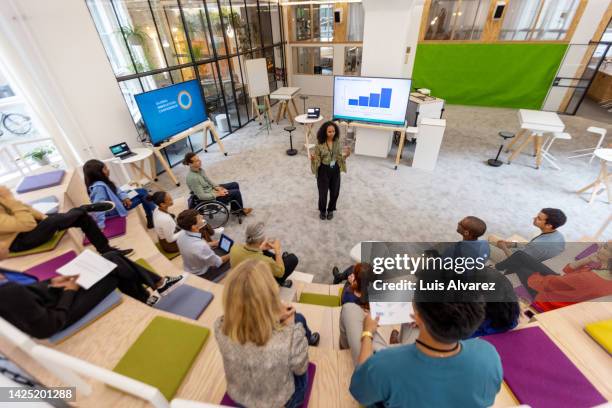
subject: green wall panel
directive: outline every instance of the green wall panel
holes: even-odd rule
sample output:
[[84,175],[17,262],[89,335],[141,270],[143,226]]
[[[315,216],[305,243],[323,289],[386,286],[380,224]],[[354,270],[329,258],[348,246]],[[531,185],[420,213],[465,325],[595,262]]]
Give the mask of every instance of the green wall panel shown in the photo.
[[564,55],[567,45],[563,44],[418,44],[413,74],[413,86],[432,89],[432,95],[445,99],[447,103],[469,105],[520,108],[540,109]]

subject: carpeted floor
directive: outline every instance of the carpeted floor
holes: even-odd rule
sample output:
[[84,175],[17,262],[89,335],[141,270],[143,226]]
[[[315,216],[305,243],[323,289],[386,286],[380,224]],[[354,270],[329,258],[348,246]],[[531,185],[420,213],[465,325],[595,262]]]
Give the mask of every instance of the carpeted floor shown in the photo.
[[[496,133],[501,130],[518,131],[517,110],[510,109],[446,106],[447,127],[436,170],[431,173],[409,167],[411,153],[406,153],[397,171],[393,170],[394,152],[384,159],[352,155],[348,161],[348,173],[343,175],[338,209],[332,222],[318,219],[316,181],[310,170],[303,145],[303,134],[300,126],[294,133],[294,145],[300,147],[300,154],[291,157],[284,154],[290,142],[282,128],[288,123],[274,124],[269,134],[255,122],[222,140],[229,156],[223,156],[216,146],[200,154],[208,176],[219,183],[236,181],[240,183],[246,205],[255,209],[241,226],[233,219],[226,227],[226,232],[236,240],[242,241],[246,222],[262,220],[266,223],[269,237],[281,239],[283,250],[293,252],[300,258],[298,270],[316,275],[314,282],[331,282],[331,267],[336,264],[341,268],[350,264],[349,250],[357,243],[364,240],[397,241],[454,241],[459,239],[456,229],[457,222],[466,215],[475,215],[486,221],[489,231],[506,237],[515,233],[528,237],[538,232],[532,225],[532,219],[542,207],[557,207],[566,212],[569,221],[561,230],[569,241],[593,234],[610,214],[611,208],[601,194],[591,206],[574,191],[595,179],[599,169],[598,160],[588,167],[585,160],[565,158],[571,150],[595,146],[596,136],[585,131],[590,125],[600,126],[612,131],[611,123],[599,123],[579,117],[562,116],[573,141],[555,141],[551,151],[559,160],[562,172],[545,165],[539,170],[534,169],[534,158],[525,152],[511,165],[494,168],[485,164],[486,159],[494,156],[501,140]],[[321,107],[322,114],[329,118],[332,98],[310,97],[307,105]],[[162,175],[159,182],[176,197],[187,196],[186,185],[175,188],[166,175]],[[184,182],[186,167],[177,165],[174,173]]]

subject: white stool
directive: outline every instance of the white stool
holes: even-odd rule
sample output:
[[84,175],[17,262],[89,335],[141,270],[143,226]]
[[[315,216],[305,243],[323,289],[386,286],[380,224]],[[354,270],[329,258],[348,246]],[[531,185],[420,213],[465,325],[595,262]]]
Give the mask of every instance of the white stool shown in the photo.
[[556,159],[549,151],[550,147],[551,147],[555,140],[559,139],[564,140],[571,140],[572,138],[570,134],[565,132],[553,132],[551,137],[549,136],[543,145],[541,155],[542,153],[543,158],[547,160],[550,164],[558,170],[562,170],[556,163]]
[[597,156],[601,162],[601,169],[595,181],[577,191],[578,195],[592,188],[592,194],[588,204],[592,204],[596,196],[605,189],[607,191],[608,203],[612,202],[612,191],[609,178],[612,175],[608,173],[608,163],[612,162],[612,148],[602,148],[594,151],[594,156]]
[[589,165],[594,160],[595,154],[594,155],[595,150],[600,149],[602,145],[607,132],[607,130],[603,128],[591,126],[586,130],[589,132],[599,134],[600,136],[599,140],[597,144],[594,148],[582,149],[576,150],[571,153],[587,152],[586,153],[582,153],[572,156],[568,156],[569,159],[582,157],[586,157],[590,156]]

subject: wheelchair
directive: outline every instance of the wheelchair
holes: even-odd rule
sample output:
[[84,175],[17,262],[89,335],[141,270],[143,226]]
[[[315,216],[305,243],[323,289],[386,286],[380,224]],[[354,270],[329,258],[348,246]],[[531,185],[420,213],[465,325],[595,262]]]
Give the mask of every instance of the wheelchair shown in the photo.
[[188,201],[188,208],[194,209],[203,216],[207,224],[209,225],[214,229],[222,227],[228,222],[230,215],[234,215],[238,217],[239,224],[242,224],[242,218],[244,215],[242,208],[235,210],[231,210],[231,204],[239,204],[234,200],[230,201],[230,204],[228,205],[217,200],[200,200],[191,192]]

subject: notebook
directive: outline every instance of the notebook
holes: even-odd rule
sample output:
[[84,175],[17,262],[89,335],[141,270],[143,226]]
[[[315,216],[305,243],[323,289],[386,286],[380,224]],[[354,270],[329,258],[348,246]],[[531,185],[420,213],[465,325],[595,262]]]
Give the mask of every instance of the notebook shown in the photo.
[[610,354],[612,355],[612,319],[610,319],[589,324],[585,327],[585,331],[601,346]]

